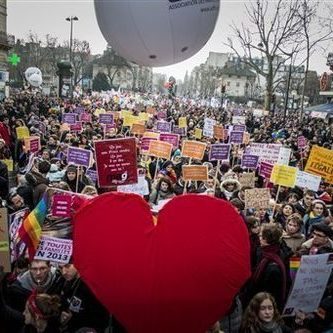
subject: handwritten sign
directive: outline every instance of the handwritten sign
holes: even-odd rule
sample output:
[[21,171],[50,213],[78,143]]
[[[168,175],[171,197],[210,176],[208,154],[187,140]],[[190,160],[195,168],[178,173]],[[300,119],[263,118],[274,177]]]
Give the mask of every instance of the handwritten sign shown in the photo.
[[163,158],[169,160],[171,156],[172,146],[173,148],[172,144],[158,140],[153,140],[152,142],[151,140],[149,147],[148,154],[159,158]]
[[251,187],[255,188],[255,173],[243,173],[239,175],[239,181],[242,186]]
[[34,259],[43,260],[65,264],[69,263],[72,255],[73,248],[72,244],[72,240],[46,236],[42,236],[37,250]]
[[186,181],[206,181],[208,178],[208,166],[198,165],[183,165],[182,167],[182,171],[183,179]]
[[301,258],[301,263],[296,275],[293,287],[283,311],[283,315],[288,316],[294,316],[296,311],[302,311],[306,313],[314,312],[318,307],[325,291],[333,266],[333,256],[330,252],[326,254],[308,255],[303,255]]
[[185,140],[184,142],[183,140],[182,151],[182,156],[196,159],[201,160],[203,159],[204,153],[207,145],[205,144],[207,143],[203,143],[195,141]]
[[213,138],[214,134],[214,127],[216,124],[216,120],[209,118],[206,117],[204,120],[203,135],[203,136],[211,138]]
[[267,188],[255,188],[253,189],[249,189],[245,190],[245,208],[247,209],[251,208],[260,209],[265,209],[269,208],[269,204],[271,196],[270,195],[270,190]]
[[98,183],[100,187],[108,187],[114,185],[120,185],[133,184],[137,183],[137,167],[136,144],[135,138],[124,138],[120,139],[115,139],[96,141],[95,146],[96,163],[98,175]]
[[298,170],[296,178],[295,185],[296,186],[303,188],[306,188],[315,192],[317,192],[319,188],[321,180],[321,177],[319,176],[314,175]]
[[297,168],[284,165],[279,165],[275,164],[273,168],[270,180],[272,182],[275,184],[288,187],[292,187],[291,188],[295,186],[296,177],[297,173]]
[[280,144],[276,144],[256,143],[252,143],[247,147],[245,151],[246,154],[255,155],[259,156],[259,162],[267,162],[273,164],[277,162],[279,156],[279,152],[282,145]]

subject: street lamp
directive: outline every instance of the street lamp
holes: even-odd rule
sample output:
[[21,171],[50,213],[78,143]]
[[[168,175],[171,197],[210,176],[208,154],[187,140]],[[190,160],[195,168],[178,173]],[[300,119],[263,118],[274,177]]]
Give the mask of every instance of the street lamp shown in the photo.
[[[66,18],[66,21],[70,22],[70,32],[69,49],[69,61],[71,65],[72,63],[72,53],[73,35],[73,21],[77,21],[79,20],[77,16],[71,16]],[[72,75],[70,78],[70,84],[69,91],[71,97],[72,95],[72,85],[73,87],[72,80]]]

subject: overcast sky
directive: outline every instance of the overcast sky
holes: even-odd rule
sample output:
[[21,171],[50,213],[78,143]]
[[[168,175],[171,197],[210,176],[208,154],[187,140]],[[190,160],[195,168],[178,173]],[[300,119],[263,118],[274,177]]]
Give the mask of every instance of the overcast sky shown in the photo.
[[[82,40],[87,40],[90,44],[91,50],[93,54],[102,53],[106,46],[106,42],[101,33],[98,26],[94,11],[93,0],[7,0],[7,33],[15,35],[16,38],[25,38],[30,31],[38,34],[42,40],[46,34],[57,37],[61,42],[69,39],[70,27],[70,23],[64,19],[71,15],[79,17],[79,21],[74,22],[74,28],[73,37]],[[202,63],[207,59],[209,51],[220,52],[230,52],[230,49],[224,45],[232,32],[229,26],[233,22],[239,23],[243,21],[245,17],[244,12],[244,3],[247,1],[229,0],[222,0],[221,2],[219,18],[216,25],[215,30],[207,44],[194,56],[183,62],[170,66],[154,69],[154,72],[164,73],[169,76],[172,75],[179,79],[184,77],[186,70],[191,71],[193,67]],[[315,70],[319,73],[329,70],[326,64],[326,52],[319,51],[311,59],[311,69]]]

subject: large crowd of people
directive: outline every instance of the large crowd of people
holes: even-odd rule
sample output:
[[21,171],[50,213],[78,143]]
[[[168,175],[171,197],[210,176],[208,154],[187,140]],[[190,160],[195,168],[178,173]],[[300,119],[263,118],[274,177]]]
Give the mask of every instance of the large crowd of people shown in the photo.
[[[293,284],[293,279],[290,269],[290,260],[304,256],[333,253],[333,185],[322,180],[317,191],[299,187],[287,187],[273,184],[255,169],[255,181],[253,186],[242,184],[241,175],[250,171],[242,166],[242,159],[247,147],[252,143],[280,144],[291,149],[289,164],[303,171],[313,145],[317,145],[329,149],[333,147],[333,126],[328,119],[316,118],[295,111],[285,114],[277,110],[259,114],[249,107],[230,104],[222,107],[213,107],[206,101],[177,97],[170,98],[161,95],[126,92],[97,93],[65,100],[25,91],[5,99],[0,105],[0,188],[1,206],[7,208],[9,216],[25,208],[32,211],[47,192],[50,196],[58,190],[88,199],[107,191],[117,191],[117,186],[101,188],[85,167],[78,167],[67,163],[67,147],[77,147],[95,152],[94,141],[135,136],[137,147],[137,169],[147,191],[141,194],[157,215],[155,209],[171,198],[188,193],[211,196],[231,203],[240,215],[248,230],[250,245],[250,254],[252,275],[236,296],[230,309],[206,332],[333,332],[333,274],[329,280],[318,309],[310,313],[298,311],[292,316],[281,316]],[[127,332],[122,324],[105,309],[85,283],[71,260],[66,264],[56,264],[47,261],[28,258],[24,250],[12,259],[12,271],[2,275],[0,306],[0,332],[107,332]],[[141,150],[142,134],[133,134],[130,126],[124,126],[123,109],[135,116],[145,113],[145,131],[156,132],[156,123],[160,120],[171,123],[173,128],[178,127],[180,118],[186,118],[186,127],[180,137],[179,146],[173,148],[170,159],[166,160],[152,156]],[[227,132],[233,126],[232,117],[236,115],[244,118],[245,131],[250,134],[247,142],[232,144],[229,159],[219,162],[209,159],[209,151],[212,144],[229,142],[228,134],[221,138],[198,135],[197,129],[203,129],[207,118],[214,120],[217,125],[223,125]],[[54,217],[50,210],[43,225],[43,234],[70,239],[72,231],[71,218]],[[269,208],[246,207],[244,193],[250,188],[269,188],[271,196]],[[181,156],[183,140],[190,140],[207,143],[202,161]],[[183,181],[182,166],[190,164],[208,166],[208,177],[206,181]],[[72,130],[63,120],[63,114],[75,112],[78,107],[89,115],[89,120],[81,123],[82,129]],[[40,138],[39,150],[31,153],[24,139],[18,138],[17,127],[27,127],[31,136]],[[107,129],[99,121],[100,114],[109,112],[114,115],[114,125]],[[300,148],[298,144],[299,136],[306,140],[305,146]],[[93,159],[90,170],[97,170]]]

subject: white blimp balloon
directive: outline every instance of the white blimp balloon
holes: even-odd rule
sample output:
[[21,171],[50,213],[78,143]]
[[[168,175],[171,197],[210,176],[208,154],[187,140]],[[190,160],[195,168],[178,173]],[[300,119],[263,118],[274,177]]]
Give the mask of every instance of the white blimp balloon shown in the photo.
[[121,56],[140,65],[156,67],[170,65],[184,60],[196,54],[206,43],[214,30],[219,11],[219,0],[154,0],[150,1],[134,0],[95,0],[95,8],[98,24],[103,35],[112,48]]
[[25,74],[25,77],[28,82],[30,76],[34,74],[38,74],[38,75],[42,76],[42,73],[40,69],[36,67],[31,67],[27,68],[24,74]]
[[29,76],[31,77],[29,77],[28,82],[29,82],[31,86],[35,87],[39,87],[42,83],[42,76],[38,74],[35,73]]

